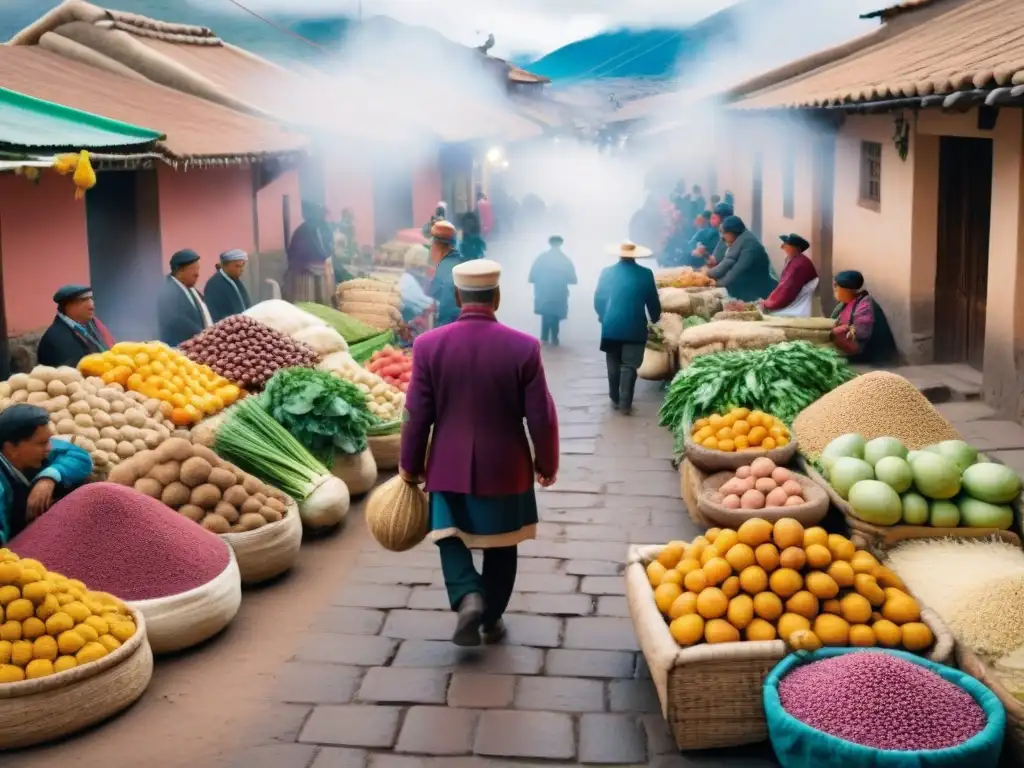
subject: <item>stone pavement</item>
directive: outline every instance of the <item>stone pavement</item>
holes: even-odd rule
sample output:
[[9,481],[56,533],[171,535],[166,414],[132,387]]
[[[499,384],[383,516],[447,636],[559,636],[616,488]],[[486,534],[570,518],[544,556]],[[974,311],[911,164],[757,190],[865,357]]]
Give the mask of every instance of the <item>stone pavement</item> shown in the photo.
[[676,754],[626,610],[622,565],[629,543],[656,543],[697,535],[680,500],[678,473],[671,467],[671,437],[656,425],[661,395],[656,385],[640,382],[636,412],[628,420],[608,408],[603,362],[596,350],[585,357],[564,348],[545,353],[547,370],[561,418],[563,464],[556,487],[540,493],[539,538],[520,546],[519,574],[507,621],[510,635],[502,646],[462,650],[449,643],[455,616],[448,608],[435,547],[426,543],[406,554],[382,552],[356,518],[347,529],[366,537],[353,576],[325,607],[303,646],[279,676],[278,701],[262,742],[236,763],[247,768],[468,768],[585,764],[647,766],[741,765],[751,768],[776,764],[760,750],[685,758]]

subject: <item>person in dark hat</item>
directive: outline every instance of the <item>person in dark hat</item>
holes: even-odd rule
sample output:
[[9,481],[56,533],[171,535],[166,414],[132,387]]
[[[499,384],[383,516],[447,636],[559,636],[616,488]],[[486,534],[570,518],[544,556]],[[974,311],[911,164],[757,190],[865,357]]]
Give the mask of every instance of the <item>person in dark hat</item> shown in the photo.
[[57,501],[85,482],[92,475],[93,463],[89,453],[68,441],[51,439],[49,413],[44,409],[30,404],[12,404],[0,414],[0,546],[4,546],[30,523],[47,511]]
[[810,317],[812,313],[813,297],[818,285],[818,275],[812,260],[805,254],[811,244],[797,233],[780,235],[781,247],[785,254],[785,264],[776,288],[761,305],[763,312],[790,317]]
[[710,218],[710,226],[719,233],[719,237],[714,248],[712,248],[708,254],[702,252],[698,254],[706,259],[707,264],[712,267],[721,262],[725,255],[727,245],[721,237],[720,227],[722,223],[725,219],[734,215],[734,206],[730,203],[722,202],[715,205],[712,209],[712,214]]
[[560,342],[559,337],[560,323],[567,318],[569,294],[569,286],[576,285],[578,281],[573,262],[562,250],[564,239],[560,236],[556,235],[549,238],[549,250],[539,255],[532,265],[528,280],[534,287],[534,312],[541,317],[541,342],[557,346]]
[[726,288],[732,298],[742,301],[749,302],[765,298],[775,289],[777,282],[771,275],[770,257],[764,247],[754,234],[747,229],[742,219],[736,216],[729,216],[723,220],[720,228],[722,239],[726,245],[724,256],[717,265],[708,270],[707,275],[715,280],[718,286]]
[[484,239],[481,218],[477,212],[469,211],[462,216],[462,234],[459,249],[463,261],[485,258],[487,249],[487,244]]
[[87,355],[107,351],[114,345],[114,339],[108,330],[95,316],[95,307],[91,287],[79,285],[67,285],[60,288],[52,297],[57,306],[57,314],[53,322],[41,338],[38,349],[38,362],[42,365],[54,367],[67,366],[76,367],[81,359]]
[[221,254],[217,270],[205,285],[204,296],[211,318],[214,323],[232,315],[241,314],[251,307],[251,301],[245,285],[241,279],[247,265],[248,257],[247,253],[240,249],[232,249]]
[[709,210],[704,210],[696,217],[695,222],[696,231],[686,246],[688,256],[687,265],[697,269],[708,266],[708,257],[716,248],[720,239],[720,234],[717,227],[711,225],[711,221],[714,214]]
[[326,209],[318,203],[306,200],[301,203],[303,222],[294,230],[287,247],[288,268],[285,276],[285,291],[290,302],[308,301],[318,303],[329,303],[328,288],[325,283],[328,269],[333,269],[334,239],[332,228],[328,222]]
[[157,298],[157,315],[160,340],[172,347],[177,346],[213,324],[212,318],[203,297],[196,288],[200,272],[200,256],[192,249],[184,249],[174,253],[170,261],[170,272],[161,288]]
[[458,319],[460,311],[456,301],[453,268],[464,260],[456,247],[457,233],[454,225],[446,220],[441,220],[434,223],[431,229],[431,245],[430,254],[431,262],[435,266],[428,293],[438,304],[435,328],[454,322]]
[[859,271],[847,270],[834,275],[833,292],[838,303],[831,317],[837,322],[832,332],[832,341],[839,350],[852,363],[866,363],[876,365],[892,364],[898,362],[898,350],[890,326],[883,310],[864,288],[864,277]]

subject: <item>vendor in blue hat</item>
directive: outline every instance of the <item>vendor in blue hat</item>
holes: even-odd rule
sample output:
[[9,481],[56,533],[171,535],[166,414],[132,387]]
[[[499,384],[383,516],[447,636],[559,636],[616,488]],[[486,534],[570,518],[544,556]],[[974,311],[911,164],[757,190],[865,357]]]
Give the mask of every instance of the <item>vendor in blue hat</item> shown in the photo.
[[170,261],[170,273],[166,278],[157,297],[157,314],[160,340],[172,347],[177,346],[213,324],[211,316],[203,297],[196,288],[200,272],[200,257],[194,250],[184,249],[174,253]]
[[230,316],[243,313],[251,307],[251,301],[245,285],[241,279],[247,265],[248,259],[247,253],[240,249],[232,249],[221,254],[216,273],[206,282],[204,296],[212,321],[216,323]]
[[64,285],[52,296],[57,308],[57,314],[53,322],[41,338],[38,349],[38,360],[41,365],[56,367],[65,366],[76,367],[81,359],[87,355],[106,351],[115,344],[113,337],[103,324],[95,317],[95,306],[91,288],[83,285]]

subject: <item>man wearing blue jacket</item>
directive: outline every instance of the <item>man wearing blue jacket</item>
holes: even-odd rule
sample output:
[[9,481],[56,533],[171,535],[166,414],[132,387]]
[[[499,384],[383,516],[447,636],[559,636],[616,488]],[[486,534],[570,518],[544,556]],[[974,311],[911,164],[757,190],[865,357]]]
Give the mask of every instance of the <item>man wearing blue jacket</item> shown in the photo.
[[92,459],[86,451],[66,441],[51,439],[48,413],[40,407],[26,404],[13,404],[0,414],[0,545],[4,545],[50,508],[52,504],[85,482],[93,471]]
[[637,371],[642,364],[648,335],[648,319],[654,324],[660,319],[661,307],[653,271],[636,263],[637,259],[652,256],[651,250],[626,241],[610,251],[619,258],[618,263],[602,270],[594,300],[594,307],[602,326],[600,349],[606,354],[609,394],[614,407],[626,415],[631,414]]

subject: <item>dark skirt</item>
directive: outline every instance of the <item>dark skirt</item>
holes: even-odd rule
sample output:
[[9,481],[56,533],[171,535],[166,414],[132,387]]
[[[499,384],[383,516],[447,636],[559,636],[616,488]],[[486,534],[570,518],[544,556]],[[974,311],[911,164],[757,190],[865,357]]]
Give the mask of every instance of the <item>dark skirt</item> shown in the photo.
[[538,514],[535,492],[532,488],[521,494],[492,497],[486,497],[448,492],[435,492],[430,494],[430,515],[431,539],[435,541],[451,537],[460,537],[470,548],[490,548],[511,546],[535,537]]

